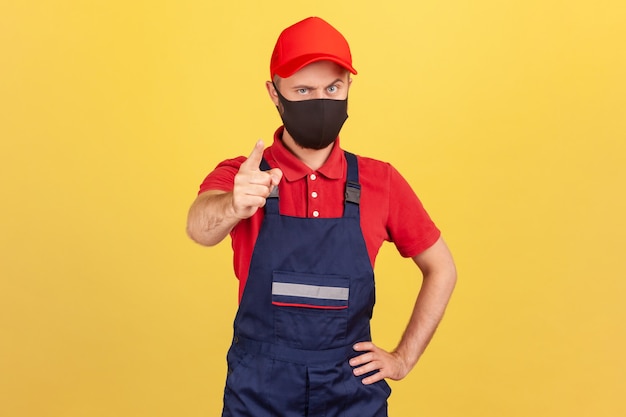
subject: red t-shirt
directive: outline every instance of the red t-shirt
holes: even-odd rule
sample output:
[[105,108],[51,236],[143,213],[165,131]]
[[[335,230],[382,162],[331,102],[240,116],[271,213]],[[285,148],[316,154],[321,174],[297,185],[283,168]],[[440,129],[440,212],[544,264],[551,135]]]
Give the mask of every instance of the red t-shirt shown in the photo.
[[[393,242],[403,257],[412,257],[426,250],[438,240],[440,232],[424,209],[418,198],[404,178],[390,164],[368,158],[358,156],[359,181],[361,185],[360,207],[361,227],[371,263],[374,268],[376,256],[384,240]],[[264,156],[271,168],[279,167],[284,174],[280,184],[280,194],[279,207],[281,214],[298,217],[341,217],[343,213],[344,197],[347,169],[347,164],[338,139],[327,161],[318,171],[312,170],[293,155],[283,144],[281,139],[283,127],[275,133],[273,145],[265,149]],[[239,222],[231,232],[235,274],[240,282],[240,297],[247,280],[251,257],[264,215],[264,210],[260,209],[250,218]],[[205,179],[201,185],[199,193],[211,190],[232,191],[235,176],[245,156],[222,161]]]

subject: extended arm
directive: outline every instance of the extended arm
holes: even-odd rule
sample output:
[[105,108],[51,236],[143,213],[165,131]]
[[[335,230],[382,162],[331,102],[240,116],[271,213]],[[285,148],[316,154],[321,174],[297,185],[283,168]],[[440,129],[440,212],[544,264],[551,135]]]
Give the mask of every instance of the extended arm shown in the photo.
[[404,378],[416,364],[432,338],[442,318],[456,282],[456,269],[451,255],[444,241],[440,238],[434,245],[413,259],[423,274],[423,282],[416,301],[410,320],[398,345],[394,351],[388,352],[378,347],[371,342],[360,342],[355,345],[355,350],[365,352],[359,356],[352,359],[349,363],[355,367],[354,374],[358,376],[378,370],[375,374],[363,379],[363,384],[370,384],[385,378],[396,380]]

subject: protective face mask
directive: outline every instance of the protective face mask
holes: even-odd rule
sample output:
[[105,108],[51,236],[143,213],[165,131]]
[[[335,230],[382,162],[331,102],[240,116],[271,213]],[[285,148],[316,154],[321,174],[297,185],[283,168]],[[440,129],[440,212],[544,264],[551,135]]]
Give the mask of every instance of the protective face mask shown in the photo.
[[348,117],[347,110],[347,100],[317,99],[298,101],[290,101],[285,98],[274,85],[283,111],[280,115],[286,130],[298,145],[304,148],[320,150],[326,147],[335,141],[344,123]]

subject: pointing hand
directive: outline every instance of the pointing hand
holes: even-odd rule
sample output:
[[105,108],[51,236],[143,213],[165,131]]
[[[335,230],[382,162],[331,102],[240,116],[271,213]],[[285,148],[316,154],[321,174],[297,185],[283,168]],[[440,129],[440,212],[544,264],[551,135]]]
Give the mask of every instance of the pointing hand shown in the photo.
[[245,219],[250,217],[255,214],[257,210],[265,205],[266,199],[274,188],[278,185],[281,180],[283,175],[281,170],[277,168],[272,169],[268,171],[260,171],[260,165],[262,160],[264,147],[263,141],[259,139],[248,158],[241,165],[234,181],[233,198],[232,202],[235,216],[241,219]]

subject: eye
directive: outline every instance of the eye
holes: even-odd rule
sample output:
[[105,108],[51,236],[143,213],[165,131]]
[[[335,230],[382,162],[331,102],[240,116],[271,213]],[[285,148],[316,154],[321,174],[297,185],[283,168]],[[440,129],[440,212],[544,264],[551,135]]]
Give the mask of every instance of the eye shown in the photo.
[[304,95],[308,93],[308,89],[306,88],[300,88],[296,90],[297,93],[301,95]]
[[338,89],[339,88],[335,85],[328,87],[327,90],[329,93],[336,93]]

